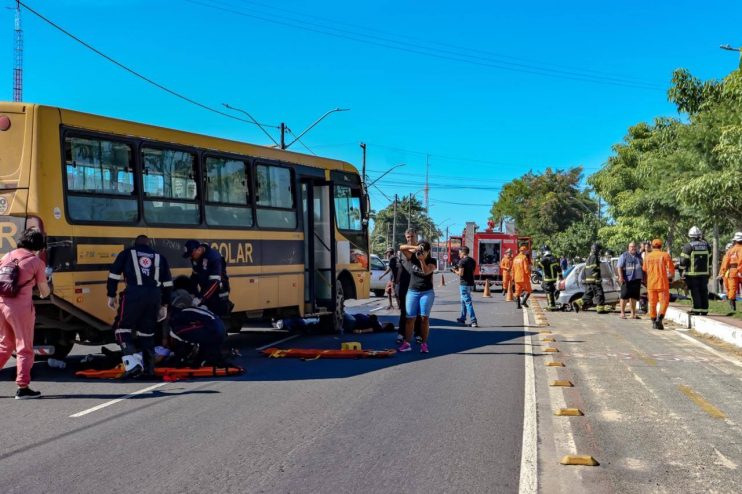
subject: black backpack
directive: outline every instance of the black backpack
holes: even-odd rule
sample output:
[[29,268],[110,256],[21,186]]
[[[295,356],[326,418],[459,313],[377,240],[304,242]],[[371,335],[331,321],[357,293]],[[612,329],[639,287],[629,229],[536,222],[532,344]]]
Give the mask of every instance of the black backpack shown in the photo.
[[35,255],[31,254],[19,259],[13,259],[1,266],[0,267],[0,296],[7,298],[12,298],[16,297],[22,288],[32,282],[33,278],[23,285],[18,285],[18,280],[20,276],[20,262]]

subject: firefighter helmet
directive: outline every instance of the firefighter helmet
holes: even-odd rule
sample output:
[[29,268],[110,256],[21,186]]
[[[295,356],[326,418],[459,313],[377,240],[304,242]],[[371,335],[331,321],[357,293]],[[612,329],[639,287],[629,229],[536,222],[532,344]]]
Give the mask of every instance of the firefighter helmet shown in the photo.
[[688,237],[692,239],[700,239],[702,235],[702,231],[696,226],[692,226],[689,231],[688,233]]
[[736,242],[742,242],[742,232],[737,232],[734,234],[733,241]]

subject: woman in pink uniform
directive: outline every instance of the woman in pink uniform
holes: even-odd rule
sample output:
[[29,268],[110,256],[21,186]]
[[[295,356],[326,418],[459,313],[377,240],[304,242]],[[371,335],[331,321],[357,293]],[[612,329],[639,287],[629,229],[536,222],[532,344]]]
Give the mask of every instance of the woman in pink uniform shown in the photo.
[[30,373],[34,360],[33,341],[34,337],[35,311],[32,298],[34,286],[38,287],[39,295],[43,298],[48,296],[51,291],[45,275],[46,263],[38,257],[39,252],[45,248],[46,242],[43,233],[34,229],[26,229],[16,249],[6,254],[0,261],[0,267],[13,262],[18,262],[19,272],[16,284],[20,289],[15,297],[0,297],[0,370],[5,365],[14,350],[16,351],[17,366],[17,375],[16,382],[18,386],[15,399],[38,398],[42,393],[29,389]]

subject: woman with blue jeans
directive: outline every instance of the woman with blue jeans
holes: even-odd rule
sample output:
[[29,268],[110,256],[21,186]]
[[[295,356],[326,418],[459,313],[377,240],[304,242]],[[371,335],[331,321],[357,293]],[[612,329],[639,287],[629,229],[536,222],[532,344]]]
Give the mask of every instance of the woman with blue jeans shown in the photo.
[[436,262],[430,255],[431,246],[429,242],[422,242],[419,246],[404,245],[399,248],[403,256],[402,260],[411,277],[406,299],[406,309],[407,317],[404,341],[397,350],[401,352],[407,352],[412,350],[410,343],[413,335],[416,316],[421,316],[421,332],[422,342],[420,348],[421,353],[428,353],[429,318],[435,297],[433,286],[433,274],[437,266]]

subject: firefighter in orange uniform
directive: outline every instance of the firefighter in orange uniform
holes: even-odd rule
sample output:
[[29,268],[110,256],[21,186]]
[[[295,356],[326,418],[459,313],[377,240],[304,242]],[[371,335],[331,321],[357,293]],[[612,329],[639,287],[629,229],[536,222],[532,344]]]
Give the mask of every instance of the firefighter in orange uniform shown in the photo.
[[[531,262],[526,254],[528,249],[526,246],[521,246],[519,254],[515,258],[512,263],[513,275],[513,279],[515,283],[515,293],[518,310],[523,306],[528,307],[527,301],[532,291],[530,279],[531,275]],[[523,292],[523,298],[520,297]]]
[[[663,321],[670,299],[669,283],[675,274],[675,268],[669,253],[661,250],[662,242],[659,238],[652,241],[652,251],[645,255],[643,262],[643,268],[647,285],[648,295],[649,314],[652,321],[652,329],[664,330]],[[658,301],[660,305],[659,316],[657,312],[657,307]]]
[[742,247],[742,232],[736,232],[733,238],[733,245],[727,251],[723,259],[718,279],[724,279],[724,285],[726,289],[728,302],[732,310],[736,312],[736,302],[737,290],[740,279],[740,275],[742,275]]
[[512,249],[507,249],[504,256],[500,262],[500,270],[502,278],[503,288],[503,295],[506,295],[508,301],[512,300],[512,268],[513,264]]

